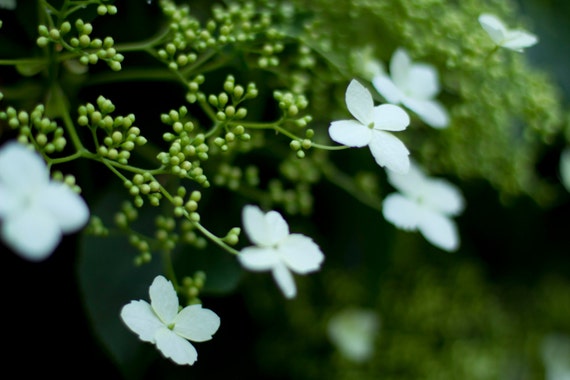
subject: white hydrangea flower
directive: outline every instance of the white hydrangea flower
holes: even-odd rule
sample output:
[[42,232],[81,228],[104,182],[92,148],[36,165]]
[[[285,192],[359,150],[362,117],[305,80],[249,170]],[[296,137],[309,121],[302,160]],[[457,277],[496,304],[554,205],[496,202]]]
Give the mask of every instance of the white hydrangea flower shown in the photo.
[[165,357],[169,358],[179,365],[192,365],[197,359],[197,351],[189,341],[202,342],[210,340],[220,325],[220,318],[211,310],[202,308],[200,304],[187,306],[179,311],[179,301],[175,290],[171,282],[159,274],[154,280],[149,289],[151,304],[143,300],[133,301],[123,307],[120,314],[123,321],[131,330],[137,334],[142,341],[153,343]]
[[352,308],[339,311],[331,317],[327,325],[327,331],[329,338],[343,356],[348,359],[355,362],[363,362],[371,358],[374,352],[374,341],[378,332],[379,326],[379,319],[376,313],[371,310],[356,308]]
[[6,8],[4,9],[12,10],[16,8],[16,0],[0,0],[0,8]]
[[49,172],[45,163],[39,154],[14,141],[5,143],[0,150],[0,217],[2,221],[1,232],[2,239],[17,253],[26,259],[33,261],[39,261],[48,257],[56,248],[64,234],[75,232],[81,228],[87,223],[89,216],[89,210],[84,200],[65,184],[60,182],[50,181]]
[[538,36],[523,30],[509,30],[497,16],[490,14],[482,14],[477,18],[480,24],[497,46],[502,47],[519,52],[523,52],[523,49],[535,45],[538,41]]
[[442,104],[435,99],[440,91],[440,86],[437,71],[433,65],[422,63],[414,63],[405,49],[399,47],[393,54],[390,63],[390,76],[384,73],[376,76],[372,79],[373,86],[388,102],[396,105],[401,104],[419,116],[419,118],[432,127],[440,129],[448,126],[450,121],[447,111]]
[[562,152],[560,157],[559,166],[559,170],[561,181],[566,190],[570,192],[570,147],[566,147]]
[[324,256],[319,247],[312,239],[301,234],[290,234],[288,224],[278,212],[272,211],[265,213],[255,205],[245,205],[242,214],[242,220],[245,231],[251,241],[255,246],[244,247],[237,257],[244,268],[254,271],[271,271],[274,279],[286,298],[293,298],[296,294],[296,286],[291,271],[300,274],[306,274],[318,270],[324,260]]
[[368,146],[374,158],[379,165],[395,172],[404,173],[409,169],[409,151],[401,141],[388,131],[401,131],[407,128],[410,122],[408,114],[401,108],[395,105],[387,104],[374,106],[372,95],[363,85],[356,80],[352,80],[346,91],[345,100],[349,111],[357,120],[343,120],[330,122],[329,133],[332,140],[344,145],[352,147],[361,147]]
[[430,243],[446,251],[454,251],[458,249],[460,240],[456,225],[452,217],[462,213],[464,206],[464,199],[457,187],[445,180],[427,177],[416,164],[411,163],[409,172],[405,175],[393,173],[388,173],[388,181],[400,192],[390,194],[384,199],[382,209],[385,219],[399,228],[410,231],[419,230]]
[[545,380],[570,380],[570,336],[556,333],[551,333],[544,338],[541,347],[541,354],[545,369]]

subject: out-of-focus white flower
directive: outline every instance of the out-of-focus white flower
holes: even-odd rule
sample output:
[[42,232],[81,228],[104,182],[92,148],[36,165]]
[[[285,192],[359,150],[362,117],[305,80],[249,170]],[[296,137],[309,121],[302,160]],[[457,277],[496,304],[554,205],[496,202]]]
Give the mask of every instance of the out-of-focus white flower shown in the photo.
[[179,311],[179,301],[172,283],[164,277],[159,275],[154,280],[149,289],[151,304],[143,300],[133,301],[122,307],[120,315],[127,327],[137,334],[141,340],[155,344],[161,353],[166,357],[181,365],[192,365],[197,359],[197,351],[189,341],[201,342],[210,340],[220,325],[220,318],[211,310],[202,308],[200,304],[187,306]]
[[16,8],[16,0],[0,0],[0,8],[3,8],[7,9],[12,10]]
[[388,181],[400,192],[390,194],[384,199],[382,209],[385,219],[399,228],[410,231],[419,230],[430,243],[446,251],[456,251],[460,244],[460,240],[456,225],[452,217],[462,213],[464,206],[464,199],[457,187],[445,180],[427,177],[416,164],[411,163],[409,172],[405,174],[388,173]]
[[288,224],[277,211],[262,212],[257,206],[245,205],[242,214],[242,219],[245,231],[254,246],[245,247],[239,253],[238,258],[242,266],[249,270],[256,271],[271,271],[275,281],[287,299],[296,296],[296,286],[291,271],[300,274],[306,274],[320,269],[324,256],[319,247],[312,239],[301,234],[290,234]]
[[554,333],[545,337],[542,343],[541,354],[545,368],[545,380],[570,380],[570,336]]
[[370,81],[376,76],[384,74],[385,72],[384,66],[381,61],[377,60],[374,56],[373,48],[370,46],[363,47],[365,48],[355,50],[351,52],[351,60],[354,71],[360,75],[363,78]]
[[409,165],[409,152],[405,145],[389,131],[401,131],[407,128],[410,121],[409,117],[403,109],[395,105],[387,104],[374,106],[372,95],[365,87],[356,80],[352,80],[346,91],[345,100],[349,111],[357,120],[346,120],[334,121],[330,124],[329,133],[332,140],[344,145],[352,147],[361,147],[368,146],[377,163],[381,166],[393,171],[401,173],[407,172]]
[[519,52],[523,52],[523,49],[535,45],[538,41],[538,36],[523,30],[509,30],[497,16],[490,14],[482,14],[477,18],[480,24],[497,46],[502,47]]
[[371,358],[374,352],[374,341],[378,332],[379,326],[379,319],[377,314],[371,310],[356,308],[350,308],[338,312],[331,317],[327,326],[327,330],[329,338],[343,356],[352,361],[357,362],[363,362]]
[[83,199],[65,184],[60,182],[50,181],[48,168],[40,155],[17,142],[8,142],[0,148],[0,220],[2,220],[1,235],[6,244],[23,257],[32,261],[39,261],[48,257],[55,249],[59,243],[63,234],[75,232],[81,228],[87,223],[89,216],[89,210]]
[[566,189],[566,190],[570,192],[570,147],[566,147],[562,152],[560,157],[559,166],[559,171],[561,179],[561,182]]
[[422,63],[414,63],[405,49],[399,47],[393,54],[390,63],[390,76],[384,73],[376,76],[371,80],[376,90],[385,98],[387,102],[394,104],[401,104],[419,116],[419,118],[432,127],[437,128],[446,128],[449,124],[449,116],[445,108],[435,98],[440,91],[440,86],[437,71],[433,65]]

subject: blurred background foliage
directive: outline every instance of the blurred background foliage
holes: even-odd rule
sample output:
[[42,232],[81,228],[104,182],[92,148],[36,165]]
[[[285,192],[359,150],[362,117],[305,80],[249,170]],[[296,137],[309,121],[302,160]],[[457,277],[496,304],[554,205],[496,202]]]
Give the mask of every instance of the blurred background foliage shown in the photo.
[[[1,277],[9,328],[4,362],[23,377],[40,369],[45,374],[137,379],[219,378],[284,380],[343,379],[448,379],[557,380],[549,360],[558,355],[569,364],[570,314],[570,259],[567,234],[570,197],[560,183],[557,159],[570,138],[568,107],[570,88],[568,37],[570,6],[565,0],[476,1],[404,0],[310,1],[266,2],[296,6],[301,11],[288,19],[282,6],[282,26],[292,39],[277,70],[249,69],[246,56],[229,50],[228,64],[208,75],[209,90],[214,93],[229,73],[239,74],[239,82],[257,81],[261,94],[248,110],[251,117],[272,120],[271,87],[299,86],[308,98],[316,136],[325,142],[328,122],[347,117],[343,94],[351,77],[365,78],[358,54],[365,52],[386,64],[397,46],[405,46],[415,59],[437,65],[444,90],[440,97],[453,115],[451,128],[437,132],[414,119],[403,140],[432,174],[446,177],[461,188],[468,203],[465,212],[457,219],[462,241],[461,250],[450,255],[431,246],[418,234],[398,231],[379,214],[336,186],[344,176],[360,178],[372,203],[390,190],[382,174],[363,149],[326,154],[311,150],[301,166],[278,149],[258,152],[260,158],[279,164],[273,155],[282,157],[281,168],[285,187],[305,173],[311,194],[309,214],[298,203],[268,202],[289,212],[287,218],[293,230],[313,237],[327,257],[321,272],[296,278],[300,294],[292,301],[284,300],[269,275],[242,273],[236,263],[213,246],[187,256],[181,251],[177,264],[182,276],[204,268],[208,277],[201,301],[220,316],[223,324],[212,341],[198,344],[199,360],[193,367],[177,367],[121,325],[117,312],[130,299],[146,298],[149,280],[161,271],[159,259],[139,268],[130,265],[136,252],[123,236],[103,239],[85,235],[69,237],[45,263],[27,263],[7,251],[1,259],[7,275]],[[136,112],[137,125],[157,140],[163,131],[157,128],[160,113],[183,104],[185,93],[175,82],[142,78],[116,84],[106,65],[91,67],[89,75],[62,78],[78,101],[91,101],[100,94],[112,99],[121,113]],[[355,307],[371,310],[378,316],[379,328],[373,340],[374,355],[366,362],[354,362],[343,356],[327,336],[327,323],[336,312]],[[156,2],[128,0],[114,2],[120,13],[95,24],[98,32],[125,43],[150,38],[164,22]],[[0,50],[3,59],[35,55],[36,24],[34,3],[20,1],[15,12],[1,11]],[[113,178],[94,164],[79,162],[66,168],[74,172],[93,211],[109,224],[124,193],[111,185]],[[540,36],[540,43],[521,54],[502,50],[484,60],[492,46],[475,19],[483,11],[496,13],[509,25],[522,26]],[[245,200],[222,186],[210,192],[200,206],[203,220],[221,233],[233,225]],[[30,108],[42,99],[41,76],[21,76],[15,68],[1,67],[0,84],[6,97]],[[157,66],[156,62],[139,53],[125,56],[125,71]],[[212,1],[188,1],[197,18],[207,20]],[[138,221],[143,228],[151,228],[152,215],[143,215]],[[326,158],[341,172],[330,173],[321,166]],[[561,348],[544,350],[552,336]],[[316,64],[303,67],[301,59],[314,59]],[[2,141],[13,133],[0,128]],[[298,53],[304,43],[313,53]],[[96,17],[86,9],[85,18]]]

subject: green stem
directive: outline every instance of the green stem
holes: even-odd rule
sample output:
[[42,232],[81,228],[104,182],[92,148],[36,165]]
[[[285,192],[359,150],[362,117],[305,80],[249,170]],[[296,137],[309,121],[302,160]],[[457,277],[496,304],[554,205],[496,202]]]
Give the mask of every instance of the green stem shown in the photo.
[[331,163],[323,163],[320,167],[321,171],[330,182],[343,189],[357,200],[375,210],[380,211],[382,210],[381,201],[373,197],[372,197],[359,189],[354,183],[353,179],[344,173],[337,169]]
[[154,46],[159,44],[163,42],[170,32],[170,28],[164,28],[155,35],[150,38],[146,40],[127,43],[118,44],[114,46],[117,51],[123,53],[123,52],[146,51],[150,49]]
[[66,100],[64,93],[60,86],[54,81],[52,85],[52,89],[51,94],[54,100],[54,104],[57,109],[57,114],[61,116],[63,120],[66,129],[71,139],[76,151],[81,152],[86,151],[79,137],[74,124],[72,120],[67,107]]

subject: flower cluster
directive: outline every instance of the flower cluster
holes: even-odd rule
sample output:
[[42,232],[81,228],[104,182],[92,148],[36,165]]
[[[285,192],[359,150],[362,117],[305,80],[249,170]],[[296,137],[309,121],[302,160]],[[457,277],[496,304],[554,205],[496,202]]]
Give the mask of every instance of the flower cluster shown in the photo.
[[9,142],[0,147],[0,219],[2,220],[1,235],[4,241],[16,252],[26,259],[33,261],[39,261],[47,258],[55,249],[61,240],[62,235],[78,231],[87,223],[89,216],[89,210],[84,200],[65,183],[50,180],[46,164],[36,152],[16,142]]
[[[413,155],[423,149],[412,129],[428,134],[460,134],[462,109],[447,109],[440,95],[448,83],[440,81],[441,62],[435,64],[411,59],[424,56],[404,42],[392,52],[387,72],[380,61],[368,59],[348,75],[323,43],[317,49],[303,37],[291,36],[284,32],[293,28],[272,28],[274,21],[294,25],[293,8],[268,6],[269,11],[258,11],[253,3],[212,6],[212,17],[203,23],[188,7],[164,0],[159,5],[169,26],[144,43],[116,44],[112,37],[94,38],[92,24],[74,16],[74,21],[63,20],[83,6],[45,7],[44,24],[37,27],[36,48],[47,52],[37,64],[55,84],[45,91],[50,106],[39,105],[29,114],[8,105],[0,118],[19,138],[0,147],[0,237],[15,252],[29,261],[45,260],[55,251],[63,235],[77,232],[87,225],[92,213],[72,180],[61,180],[49,170],[55,165],[82,159],[104,166],[121,181],[134,202],[126,201],[114,219],[119,231],[128,235],[130,243],[141,253],[135,262],[140,265],[152,262],[154,248],[162,253],[169,278],[157,275],[149,288],[150,302],[135,299],[121,308],[120,319],[141,340],[155,345],[162,355],[180,365],[193,365],[199,355],[191,342],[209,341],[222,325],[219,315],[203,307],[198,297],[204,288],[205,274],[177,283],[172,256],[178,243],[201,249],[211,242],[229,253],[239,269],[269,273],[286,299],[297,297],[296,276],[319,272],[326,258],[320,247],[311,237],[292,231],[278,207],[289,213],[308,213],[314,201],[309,187],[328,175],[331,163],[311,150],[323,152],[368,147],[376,164],[385,170],[388,184],[396,190],[373,203],[387,222],[404,231],[418,231],[428,242],[444,251],[458,251],[461,239],[455,219],[463,212],[466,202],[459,188],[446,179],[430,177]],[[137,77],[137,70],[121,73],[126,52],[147,53],[162,66],[152,73],[181,85],[186,104],[161,114],[158,119],[169,131],[157,133],[159,142],[143,137],[134,115],[112,116],[116,107],[107,97],[97,96],[95,104],[78,105],[75,120],[68,96],[60,87],[65,81],[54,67],[78,62],[87,67],[105,61],[113,74]],[[329,338],[343,356],[357,363],[371,358],[380,320],[371,310],[349,309],[333,316],[327,325]],[[241,209],[241,226],[251,245],[240,244],[241,227],[232,226],[226,235],[217,236],[202,224],[202,191],[216,186],[258,202],[259,206],[248,204]],[[337,76],[322,70],[331,87],[350,79],[343,98],[351,118],[326,121],[326,132],[307,127],[317,112],[328,101],[324,96],[307,96],[312,83],[304,69],[322,64]],[[493,14],[482,13],[477,20],[496,46],[520,52],[538,42],[538,37],[522,30],[510,30]],[[148,236],[133,229],[141,207],[148,205],[170,214],[157,216],[155,234]],[[271,76],[265,89],[252,82],[240,86],[224,65],[230,61],[260,71],[258,84]],[[278,170],[281,179],[266,179],[273,174],[259,173],[275,162],[248,162],[268,152],[279,160]],[[570,153],[563,151],[559,168],[564,186],[570,189]],[[85,1],[85,6],[96,3],[98,16],[117,14],[115,5]],[[295,63],[288,62],[289,40],[298,43]],[[339,175],[334,179],[352,193],[357,186]],[[289,148],[278,150],[268,138],[285,138]],[[99,218],[93,215],[91,230],[108,231]],[[155,167],[138,167],[137,153]],[[0,1],[0,8],[15,9],[16,1]],[[329,91],[326,85],[314,84],[316,95]],[[248,108],[261,94],[272,100],[270,105],[263,100]],[[78,85],[88,70],[74,72]],[[223,71],[227,79],[206,81]],[[294,190],[284,190],[284,181],[292,181]],[[81,140],[84,132],[92,139],[88,142]],[[184,307],[177,297],[187,297]],[[264,119],[270,111],[274,121]]]

